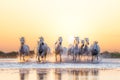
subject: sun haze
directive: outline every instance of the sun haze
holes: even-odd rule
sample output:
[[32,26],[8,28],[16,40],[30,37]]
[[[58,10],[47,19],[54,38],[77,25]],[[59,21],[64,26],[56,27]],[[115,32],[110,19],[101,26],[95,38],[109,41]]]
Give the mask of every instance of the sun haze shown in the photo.
[[51,47],[55,42],[59,36],[63,36],[63,46],[68,46],[69,42],[73,41],[72,40],[71,36],[79,36],[81,40],[82,39],[86,38],[84,37],[89,37],[91,44],[93,40],[97,40],[98,41],[102,51],[108,50],[109,51],[120,51],[120,0],[11,0],[0,0],[0,50],[5,51],[17,51],[20,45],[19,38],[22,36],[24,36],[26,40],[26,44],[30,45],[30,49],[34,49],[36,46],[38,39],[38,37],[42,36],[44,37],[47,44]]

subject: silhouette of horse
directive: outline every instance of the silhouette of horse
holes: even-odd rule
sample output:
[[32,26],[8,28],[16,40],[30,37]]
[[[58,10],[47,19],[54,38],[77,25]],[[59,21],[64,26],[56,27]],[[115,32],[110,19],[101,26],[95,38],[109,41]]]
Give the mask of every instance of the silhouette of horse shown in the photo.
[[82,57],[83,56],[86,61],[85,57],[86,55],[87,60],[88,60],[90,53],[89,43],[89,39],[87,38],[83,39],[85,40],[81,40],[81,45],[80,49],[81,47],[80,57]]
[[74,41],[73,45],[71,45],[68,49],[68,55],[74,56],[73,57],[73,61],[76,62],[77,57],[80,53],[79,42],[79,37],[74,37]]
[[94,41],[93,45],[91,45],[90,49],[91,47],[91,51],[92,55],[91,53],[92,57],[92,62],[94,59],[94,57],[96,57],[98,61],[99,54],[100,52],[100,48],[97,41]]
[[25,44],[25,38],[23,37],[20,38],[21,46],[19,50],[20,62],[22,57],[24,62],[25,60],[25,58],[24,57],[29,55],[29,50],[30,52],[29,47],[29,46]]
[[38,60],[39,62],[43,61],[44,63],[46,61],[46,57],[49,52],[50,54],[50,49],[44,41],[44,38],[42,37],[40,37],[40,41],[38,42],[37,53]]
[[59,37],[57,42],[55,44],[55,50],[54,48],[55,52],[55,57],[57,62],[57,57],[59,54],[60,58],[60,63],[62,60],[61,56],[63,52],[62,42],[62,40],[63,42],[62,37]]

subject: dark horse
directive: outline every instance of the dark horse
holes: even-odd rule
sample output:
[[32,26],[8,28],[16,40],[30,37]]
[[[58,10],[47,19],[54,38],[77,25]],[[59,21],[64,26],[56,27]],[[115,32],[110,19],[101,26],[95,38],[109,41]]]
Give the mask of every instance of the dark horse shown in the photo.
[[93,45],[91,47],[92,61],[93,62],[95,56],[97,59],[97,61],[99,56],[98,55],[100,51],[100,48],[97,41],[95,41]]
[[[41,36],[40,41],[38,44],[38,52],[37,57],[38,55],[38,60],[39,62],[44,61],[46,61],[46,58],[49,48],[47,45],[47,44],[44,43],[44,40]],[[41,59],[41,60],[40,61],[40,59]],[[44,60],[43,61],[43,59],[44,59]]]

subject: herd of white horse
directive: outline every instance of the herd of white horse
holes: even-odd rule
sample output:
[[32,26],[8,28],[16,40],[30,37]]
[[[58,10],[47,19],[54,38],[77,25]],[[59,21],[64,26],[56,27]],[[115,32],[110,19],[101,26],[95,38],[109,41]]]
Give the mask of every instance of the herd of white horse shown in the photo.
[[[78,56],[80,61],[83,56],[87,56],[87,57],[91,56],[91,61],[93,61],[95,57],[96,59],[97,57],[97,61],[99,56],[100,50],[100,48],[97,41],[94,41],[94,43],[90,45],[89,43],[89,39],[88,38],[84,38],[86,39],[80,41],[79,37],[74,37],[74,40],[72,45],[67,48],[67,53],[65,53],[69,56],[67,57],[72,56],[73,59],[72,59],[75,63]],[[36,57],[37,55],[37,61],[39,62],[43,62],[41,61],[45,62],[46,60],[46,58],[47,54],[51,53],[49,46],[44,42],[44,38],[42,37],[38,38],[41,40],[38,41],[37,52]],[[30,51],[29,46],[25,44],[25,38],[23,37],[20,38],[21,46],[19,50],[19,52],[20,60],[26,61],[25,60],[25,56],[29,56]],[[59,37],[57,41],[56,40],[54,50],[55,58],[56,62],[57,60],[57,56],[59,56],[60,58],[60,62],[62,62],[62,57],[61,57],[63,53],[64,51],[62,44],[63,40],[62,37]]]

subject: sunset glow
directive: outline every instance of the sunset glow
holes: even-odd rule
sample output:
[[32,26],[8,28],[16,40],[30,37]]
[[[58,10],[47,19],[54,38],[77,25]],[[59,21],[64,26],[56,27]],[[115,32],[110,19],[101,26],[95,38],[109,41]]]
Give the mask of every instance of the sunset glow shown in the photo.
[[42,36],[45,38],[45,41],[51,48],[60,35],[63,37],[63,46],[68,47],[68,43],[72,43],[72,36],[79,36],[81,40],[87,37],[90,39],[90,43],[91,43],[96,40],[98,41],[102,51],[120,51],[120,0],[11,0],[0,0],[0,50],[3,51],[17,51],[20,45],[19,37],[24,36],[26,40],[26,44],[30,45],[29,46],[32,51],[36,46],[39,37]]

